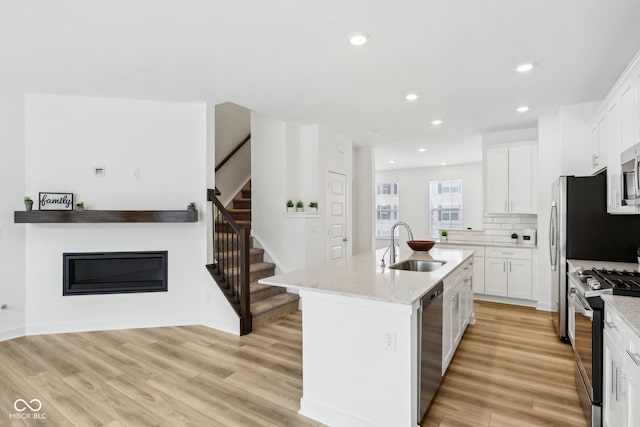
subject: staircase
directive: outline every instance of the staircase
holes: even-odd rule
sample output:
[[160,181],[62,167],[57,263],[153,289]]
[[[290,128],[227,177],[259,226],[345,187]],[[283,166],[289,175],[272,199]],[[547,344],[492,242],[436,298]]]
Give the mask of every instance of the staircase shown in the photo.
[[[216,264],[208,265],[207,268],[240,317],[241,325],[241,335],[251,332],[252,328],[298,310],[298,295],[286,293],[284,288],[259,284],[257,280],[275,275],[275,264],[264,261],[264,249],[253,247],[252,240],[249,236],[251,225],[251,188],[249,183],[239,193],[233,201],[231,209],[225,209],[216,205],[217,198],[210,192],[209,199],[215,198],[214,205],[214,248]],[[243,252],[246,252],[248,266],[247,279],[243,278]],[[247,233],[247,249],[242,243],[242,237],[238,237],[238,230]],[[243,282],[248,281],[249,296],[248,301],[244,299]],[[248,303],[249,311],[241,306]]]

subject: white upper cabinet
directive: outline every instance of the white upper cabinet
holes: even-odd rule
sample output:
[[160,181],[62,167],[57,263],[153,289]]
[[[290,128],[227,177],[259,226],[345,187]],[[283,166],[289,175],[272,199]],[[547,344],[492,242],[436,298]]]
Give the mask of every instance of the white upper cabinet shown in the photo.
[[507,147],[502,148],[497,148],[487,149],[486,163],[487,185],[486,211],[492,213],[508,213],[509,187],[509,151]]
[[639,141],[640,129],[640,121],[638,93],[638,79],[632,78],[626,84],[622,86],[620,98],[620,112],[621,152],[629,148]]
[[534,176],[537,170],[537,153],[535,141],[504,146],[487,147],[485,166],[486,175],[485,200],[485,212],[492,213],[535,214],[537,212],[534,194],[534,188],[536,180]]
[[607,127],[608,123],[607,116],[601,116],[593,126],[591,134],[592,135],[591,144],[592,174],[600,171],[606,167],[606,149],[602,149],[607,146]]
[[640,52],[625,71],[608,95],[591,122],[590,133],[590,146],[592,157],[592,173],[597,173],[606,167],[607,173],[607,211],[612,214],[636,214],[640,212],[636,206],[622,206],[622,179],[620,163],[620,156],[622,152],[640,142]]

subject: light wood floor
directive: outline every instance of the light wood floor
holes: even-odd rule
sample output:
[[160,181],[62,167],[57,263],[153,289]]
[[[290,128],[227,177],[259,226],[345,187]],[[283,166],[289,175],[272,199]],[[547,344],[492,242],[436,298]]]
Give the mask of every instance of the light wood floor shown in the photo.
[[[201,326],[144,329],[33,336],[0,343],[0,425],[99,426],[121,427],[126,426],[315,426],[319,424],[297,414],[302,393],[301,342],[301,314],[297,312],[271,324],[261,326],[248,336],[236,337]],[[425,422],[424,426],[516,426],[539,425],[585,426],[574,387],[571,348],[555,340],[547,313],[510,306],[476,302],[477,324],[468,329]],[[15,413],[13,402],[18,399],[41,399],[46,422],[9,421],[9,414]]]
[[586,421],[581,410],[574,382],[574,360],[571,346],[560,343],[557,339],[548,313],[529,308],[475,301],[476,325],[469,326],[449,367],[424,423],[423,427],[440,426],[519,426],[569,426],[586,427]]

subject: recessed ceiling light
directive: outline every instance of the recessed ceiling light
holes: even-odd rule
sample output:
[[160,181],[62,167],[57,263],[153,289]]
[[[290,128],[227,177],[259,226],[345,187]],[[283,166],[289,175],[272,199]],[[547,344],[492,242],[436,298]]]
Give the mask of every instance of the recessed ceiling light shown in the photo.
[[437,126],[441,125],[443,122],[443,120],[439,119],[434,119],[436,120],[432,120],[431,123],[432,125]]
[[356,47],[360,47],[363,46],[369,42],[371,37],[367,34],[363,33],[354,33],[349,36],[349,40],[350,44]]
[[441,162],[441,166],[446,166],[447,163],[445,162]]
[[517,112],[522,113],[527,112],[529,110],[529,106],[523,105],[524,106],[519,106],[516,110]]
[[418,99],[419,97],[420,96],[416,93],[408,93],[405,97],[406,100],[409,101],[414,101]]
[[532,63],[524,63],[522,64],[521,64],[516,67],[516,71],[520,72],[521,73],[525,73],[530,71],[534,68],[534,64]]
[[426,148],[419,148],[418,151],[421,152],[426,152]]
[[389,160],[388,163],[392,164],[396,163],[396,160]]

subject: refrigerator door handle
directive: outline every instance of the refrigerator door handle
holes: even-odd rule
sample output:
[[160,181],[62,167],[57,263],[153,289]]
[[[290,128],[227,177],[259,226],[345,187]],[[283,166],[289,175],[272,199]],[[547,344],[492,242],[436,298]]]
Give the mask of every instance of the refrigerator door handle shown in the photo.
[[634,162],[635,162],[634,166],[635,186],[635,195],[637,198],[640,193],[640,178],[638,175],[640,171],[640,155],[638,155],[637,157],[636,155]]
[[556,271],[557,267],[557,233],[556,229],[557,225],[557,207],[556,202],[552,202],[550,218],[549,237],[549,246],[551,266],[552,271]]

